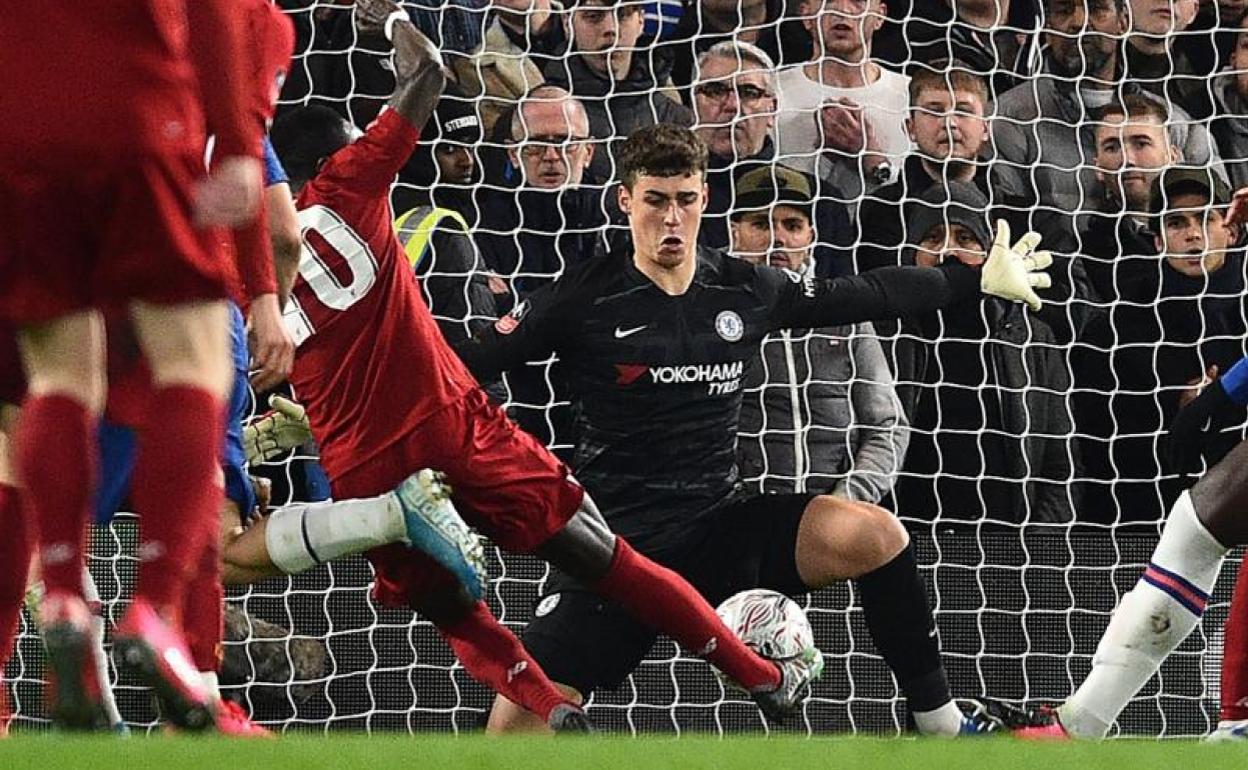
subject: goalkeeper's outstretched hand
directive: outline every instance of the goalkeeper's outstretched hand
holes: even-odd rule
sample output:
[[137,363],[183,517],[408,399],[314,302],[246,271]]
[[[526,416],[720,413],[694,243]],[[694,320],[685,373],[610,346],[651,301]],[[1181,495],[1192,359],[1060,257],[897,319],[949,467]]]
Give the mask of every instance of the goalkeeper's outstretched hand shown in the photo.
[[998,220],[996,237],[991,247],[988,258],[981,270],[981,289],[984,293],[1008,300],[1025,302],[1034,311],[1039,311],[1043,304],[1035,289],[1044,289],[1051,286],[1051,279],[1044,270],[1052,264],[1052,255],[1046,251],[1034,251],[1042,239],[1038,233],[1028,232],[1011,245],[1010,225],[1004,220]]
[[273,411],[266,413],[243,428],[242,439],[248,464],[268,460],[307,442],[312,436],[304,407],[281,396],[274,395],[269,398],[269,404]]

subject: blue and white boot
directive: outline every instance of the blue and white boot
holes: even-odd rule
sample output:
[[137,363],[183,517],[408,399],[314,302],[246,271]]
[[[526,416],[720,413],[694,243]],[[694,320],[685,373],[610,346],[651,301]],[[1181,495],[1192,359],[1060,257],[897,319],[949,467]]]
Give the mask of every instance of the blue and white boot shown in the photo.
[[451,500],[451,489],[443,480],[443,475],[430,469],[424,469],[408,477],[393,491],[403,515],[409,546],[423,552],[453,574],[473,599],[479,601],[484,597],[488,579],[483,545],[480,538],[459,515]]

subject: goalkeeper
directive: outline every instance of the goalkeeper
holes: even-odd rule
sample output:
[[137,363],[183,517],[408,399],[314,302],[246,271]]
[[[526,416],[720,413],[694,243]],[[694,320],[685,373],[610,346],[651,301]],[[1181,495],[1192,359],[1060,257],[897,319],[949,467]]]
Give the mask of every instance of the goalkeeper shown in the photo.
[[[696,249],[700,220],[706,201],[707,148],[687,129],[660,124],[636,132],[621,146],[619,205],[628,218],[635,252],[582,263],[539,291],[460,351],[477,377],[487,382],[513,367],[558,353],[568,374],[577,410],[579,440],[573,464],[577,478],[598,502],[613,529],[645,554],[684,575],[713,603],[750,587],[800,594],[849,578],[858,583],[867,624],[878,648],[902,686],[920,732],[939,736],[982,731],[995,726],[978,711],[966,716],[951,699],[924,585],[905,528],[883,508],[834,496],[809,494],[745,496],[740,490],[734,452],[744,370],[757,355],[762,337],[777,329],[822,327],[929,312],[981,291],[1040,308],[1034,289],[1047,286],[1048,253],[1033,251],[1040,237],[1029,234],[1012,247],[1003,222],[982,272],[954,262],[935,268],[887,268],[861,276],[824,281]],[[523,640],[542,667],[576,699],[621,682],[649,651],[656,634],[557,570]],[[538,729],[537,721],[500,697],[489,720],[491,730]]]

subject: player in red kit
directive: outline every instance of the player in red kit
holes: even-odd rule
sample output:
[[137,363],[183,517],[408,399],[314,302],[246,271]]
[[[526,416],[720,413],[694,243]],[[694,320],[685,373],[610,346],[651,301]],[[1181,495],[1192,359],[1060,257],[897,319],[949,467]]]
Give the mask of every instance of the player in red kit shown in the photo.
[[[305,406],[336,498],[365,497],[388,490],[420,468],[434,467],[446,474],[462,517],[509,550],[534,553],[566,570],[722,669],[751,693],[769,715],[777,718],[795,705],[809,680],[802,667],[786,664],[782,668],[755,655],[729,631],[687,581],[639,555],[608,530],[597,510],[562,464],[535,439],[519,431],[487,397],[444,340],[423,300],[393,229],[388,196],[390,184],[411,153],[446,81],[438,53],[391,0],[358,0],[357,17],[363,34],[384,30],[394,43],[397,86],[387,108],[354,144],[342,119],[326,108],[305,108],[278,119],[271,137],[295,190],[306,247],[287,320],[299,346],[291,381]],[[415,608],[432,620],[467,669],[480,681],[528,708],[557,729],[588,728],[584,715],[553,685],[515,637],[494,619],[484,602],[468,600],[455,578],[424,555],[392,544],[368,552],[376,571],[375,595],[382,603]],[[286,561],[315,558],[305,538],[280,538]],[[271,518],[268,528],[285,525]]]
[[[105,398],[105,345],[101,310],[125,310],[133,322],[165,415],[155,430],[142,429],[133,500],[143,517],[137,594],[115,637],[120,654],[163,698],[173,722],[192,727],[209,724],[212,711],[181,639],[179,601],[202,540],[183,533],[199,531],[221,508],[218,458],[225,394],[231,379],[224,298],[231,271],[206,228],[240,226],[253,219],[260,195],[260,137],[247,120],[244,104],[245,63],[241,14],[231,0],[80,0],[74,3],[34,2],[10,10],[0,28],[0,111],[7,117],[0,129],[0,257],[0,318],[15,325],[30,390],[13,441],[17,475],[39,532],[39,553],[47,594],[42,609],[51,676],[49,709],[56,723],[73,729],[97,726],[100,683],[90,662],[89,614],[81,590],[85,528],[93,496],[96,424]],[[218,161],[211,175],[202,172],[206,125],[213,126]]]

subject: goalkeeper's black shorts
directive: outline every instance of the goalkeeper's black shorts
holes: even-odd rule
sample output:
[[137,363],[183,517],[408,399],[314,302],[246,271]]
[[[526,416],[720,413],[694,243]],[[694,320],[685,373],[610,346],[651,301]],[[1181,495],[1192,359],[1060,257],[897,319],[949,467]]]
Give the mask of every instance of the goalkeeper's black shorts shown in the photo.
[[[813,494],[757,495],[727,503],[705,519],[709,526],[680,553],[655,559],[687,578],[713,606],[742,590],[765,588],[791,595],[802,595],[810,590],[801,580],[796,566],[796,544],[800,520]],[[634,671],[652,648],[658,633],[636,620],[620,606],[600,598],[583,585],[554,571],[523,635],[524,644],[551,679],[586,694],[598,688],[615,688]]]

